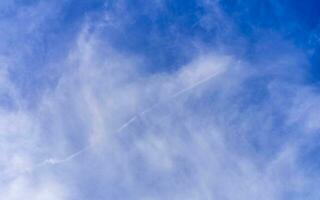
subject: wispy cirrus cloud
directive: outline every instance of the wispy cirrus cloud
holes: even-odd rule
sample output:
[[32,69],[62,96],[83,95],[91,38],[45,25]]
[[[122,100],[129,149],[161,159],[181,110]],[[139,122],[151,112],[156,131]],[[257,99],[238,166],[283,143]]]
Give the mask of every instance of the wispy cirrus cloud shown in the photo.
[[[316,87],[306,82],[304,66],[308,65],[307,59],[302,50],[276,33],[264,31],[255,43],[250,43],[238,31],[235,23],[223,11],[217,1],[198,1],[186,8],[196,20],[188,25],[189,15],[178,10],[179,5],[164,3],[144,4],[141,15],[134,10],[135,6],[126,1],[103,3],[104,8],[86,13],[79,29],[75,27],[64,55],[51,54],[42,63],[40,77],[56,77],[52,79],[44,78],[45,87],[32,87],[32,79],[28,88],[21,87],[21,79],[15,79],[15,74],[28,79],[29,73],[23,74],[21,69],[34,69],[27,58],[37,58],[43,53],[29,52],[23,48],[15,53],[4,53],[1,60],[0,87],[1,99],[9,98],[14,107],[1,102],[0,123],[1,135],[0,146],[0,193],[8,199],[213,199],[317,199],[317,171],[307,157],[317,145],[313,142],[319,130],[317,108],[318,91]],[[42,31],[49,19],[40,11],[41,5],[48,9],[53,8],[43,1],[27,7],[28,16],[35,16],[29,34],[39,34],[39,41],[52,31]],[[4,19],[3,23],[11,24],[14,28],[28,32],[17,19]],[[23,34],[0,32],[8,37],[20,38],[22,47],[29,44]],[[50,12],[49,22],[65,11],[62,4],[60,12]],[[13,64],[17,54],[19,63],[27,68],[16,68]],[[27,98],[36,93],[38,98]],[[8,50],[8,46],[4,45],[1,50]],[[53,40],[57,43],[65,41]]]

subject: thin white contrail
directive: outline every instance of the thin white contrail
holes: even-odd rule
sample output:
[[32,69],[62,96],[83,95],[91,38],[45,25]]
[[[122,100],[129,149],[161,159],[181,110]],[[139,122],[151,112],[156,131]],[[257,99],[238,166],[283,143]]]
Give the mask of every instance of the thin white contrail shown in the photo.
[[[88,150],[94,146],[90,145],[89,145],[84,148],[66,157],[61,159],[55,158],[51,158],[47,159],[41,163],[37,165],[38,167],[46,165],[54,165],[61,164],[67,162],[71,160]],[[131,124],[131,123],[135,121],[137,117],[135,116],[131,118],[121,126],[117,130],[116,132],[120,132],[125,128]]]
[[210,80],[218,74],[219,73],[214,73],[212,74],[208,77],[193,84],[192,85],[181,90],[171,96],[170,99],[174,98],[190,90],[191,90],[196,87]]
[[71,160],[87,150],[91,147],[90,145],[86,147],[66,157],[62,159],[50,158],[44,161],[43,164],[53,164],[51,165],[59,164],[70,161]]
[[[137,115],[131,118],[119,127],[116,132],[120,132],[134,122],[137,118],[137,116],[142,116],[149,112],[150,112],[162,104],[177,97],[182,94],[187,92],[200,85],[210,80],[218,74],[216,72],[208,77],[195,83],[190,86],[183,89],[182,89],[169,97],[166,101],[162,102],[159,102],[154,104],[148,108],[141,112]],[[39,165],[48,165],[46,164],[54,165],[61,164],[69,161],[75,158],[86,151],[93,147],[92,145],[89,145],[84,148],[62,159],[51,158],[47,159]]]
[[135,116],[130,119],[119,128],[118,129],[116,132],[120,132],[128,126],[137,119],[137,116]]
[[214,73],[212,74],[206,78],[195,83],[177,92],[172,95],[167,99],[165,101],[156,103],[151,106],[143,111],[139,114],[141,116],[146,114],[146,113],[150,112],[157,107],[177,97],[182,94],[187,92],[200,85],[205,83],[206,82],[210,80],[218,74],[219,73]]

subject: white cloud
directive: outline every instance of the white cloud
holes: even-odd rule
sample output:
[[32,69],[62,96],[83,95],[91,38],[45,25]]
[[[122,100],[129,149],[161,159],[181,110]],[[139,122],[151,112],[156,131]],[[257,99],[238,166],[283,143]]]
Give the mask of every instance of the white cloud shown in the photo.
[[5,187],[1,188],[0,191],[3,196],[1,198],[9,200],[33,199],[37,200],[41,200],[45,199],[50,200],[60,200],[67,199],[67,197],[64,193],[65,188],[63,188],[60,184],[49,179],[42,181],[41,180],[37,182],[31,181],[34,179],[32,178],[28,178],[24,176],[18,178],[11,182]]
[[[310,188],[315,180],[304,176],[299,159],[302,144],[293,137],[290,127],[302,123],[299,130],[302,134],[319,129],[317,109],[319,96],[316,92],[305,92],[305,87],[299,83],[291,84],[283,74],[285,70],[291,67],[294,60],[304,62],[302,57],[292,58],[285,53],[285,63],[278,54],[274,67],[270,61],[266,70],[254,69],[266,63],[257,63],[241,60],[230,53],[223,53],[210,49],[200,50],[187,64],[180,66],[179,70],[152,74],[140,69],[145,58],[115,50],[108,42],[103,43],[100,33],[101,29],[110,26],[101,23],[96,26],[94,21],[88,19],[79,33],[75,44],[63,62],[64,72],[55,87],[49,89],[42,96],[35,109],[28,109],[22,106],[12,110],[0,111],[0,165],[1,169],[0,194],[9,200],[22,199],[43,199],[54,200],[88,198],[96,199],[101,198],[164,199],[286,199],[288,194],[303,192],[315,192]],[[18,93],[12,85],[5,67],[0,73],[1,92],[9,90]],[[250,80],[257,79],[262,76],[261,71],[267,74],[271,81],[264,82],[264,87],[250,85]],[[284,125],[278,125],[275,119],[279,115],[284,116]],[[254,100],[266,94],[268,100]],[[20,102],[22,97],[17,95],[13,98]],[[261,88],[266,89],[262,94],[257,94]],[[278,72],[277,66],[281,66]]]

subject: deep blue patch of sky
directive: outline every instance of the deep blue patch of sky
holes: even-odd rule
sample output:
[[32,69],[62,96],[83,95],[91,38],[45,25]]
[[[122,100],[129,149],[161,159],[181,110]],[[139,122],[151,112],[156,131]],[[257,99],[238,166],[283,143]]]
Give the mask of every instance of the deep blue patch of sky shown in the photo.
[[[217,27],[207,29],[200,25],[199,21],[201,17],[211,12],[194,0],[165,1],[164,8],[158,8],[151,3],[139,0],[126,1],[126,12],[133,20],[119,29],[108,29],[104,33],[113,47],[121,51],[143,55],[145,59],[144,66],[149,72],[173,71],[183,64],[188,62],[196,51],[190,41],[196,38],[201,40],[209,47],[217,42],[217,37],[221,40],[226,39],[218,35]],[[311,65],[302,65],[307,69],[308,81],[313,82],[320,82],[320,27],[319,23],[320,15],[318,11],[320,7],[320,2],[316,0],[300,1],[290,1],[286,0],[276,1],[271,0],[261,1],[245,0],[241,1],[221,0],[219,2],[226,16],[230,17],[238,32],[234,35],[226,34],[228,38],[225,42],[238,47],[240,42],[245,41],[244,49],[239,49],[249,58],[258,53],[255,44],[266,38],[273,40],[268,42],[269,47],[276,43],[279,37],[295,44],[307,57]],[[61,9],[58,15],[46,22],[36,36],[21,32],[6,39],[14,41],[25,41],[24,45],[30,46],[31,54],[23,55],[23,66],[12,72],[11,77],[27,95],[33,96],[44,88],[54,84],[59,76],[59,69],[53,68],[48,71],[45,64],[66,54],[66,46],[71,44],[85,17],[94,13],[99,17],[102,11],[114,11],[115,1],[94,0],[90,1],[80,0],[81,1],[67,0],[62,8],[52,6],[52,9]],[[21,1],[15,1],[24,6],[32,5],[40,2],[35,0]],[[9,9],[4,10],[8,13],[15,13]],[[275,53],[269,52],[271,60]]]

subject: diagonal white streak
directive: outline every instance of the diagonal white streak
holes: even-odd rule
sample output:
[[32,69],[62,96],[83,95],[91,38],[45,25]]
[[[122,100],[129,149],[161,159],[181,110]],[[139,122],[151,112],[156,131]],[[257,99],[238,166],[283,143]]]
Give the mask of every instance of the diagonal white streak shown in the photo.
[[88,146],[84,148],[66,157],[67,158],[59,159],[51,158],[44,161],[43,164],[58,164],[66,162],[71,160],[76,157],[90,148],[90,146]]
[[157,107],[183,94],[184,93],[185,93],[200,85],[205,83],[206,82],[207,82],[217,75],[218,75],[218,73],[214,73],[212,74],[206,78],[195,83],[183,89],[182,89],[169,97],[169,98],[162,102],[159,102],[154,104],[140,113],[139,115],[142,116],[149,112],[150,112]]
[[172,99],[188,91],[193,89],[194,88],[210,80],[217,75],[218,75],[218,73],[214,73],[212,74],[206,78],[195,83],[190,86],[183,89],[179,91],[170,97],[170,99]]
[[[137,118],[137,116],[142,116],[149,112],[150,112],[160,105],[169,101],[199,86],[200,85],[205,83],[209,81],[219,73],[214,73],[209,76],[208,77],[193,84],[188,87],[184,88],[172,95],[166,100],[165,101],[156,103],[138,114],[135,116],[131,118],[119,127],[116,132],[120,132],[133,123]],[[36,166],[38,167],[46,165],[56,165],[64,163],[72,160],[83,153],[91,148],[93,148],[94,147],[90,144],[82,149],[66,157],[61,159],[53,158],[46,159],[46,160]]]
[[128,126],[137,119],[137,116],[135,116],[130,119],[119,128],[118,128],[117,132],[120,132]]

